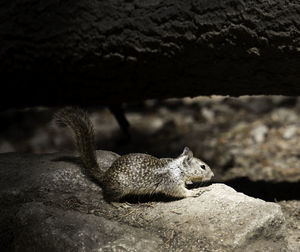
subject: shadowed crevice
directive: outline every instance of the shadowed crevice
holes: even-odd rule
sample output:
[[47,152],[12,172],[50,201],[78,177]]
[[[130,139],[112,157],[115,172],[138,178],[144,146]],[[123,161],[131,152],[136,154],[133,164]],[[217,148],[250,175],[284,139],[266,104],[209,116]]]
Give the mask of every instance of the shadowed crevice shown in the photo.
[[241,192],[249,196],[262,199],[266,201],[272,201],[274,202],[284,200],[300,200],[300,182],[279,182],[257,181],[251,181],[249,178],[243,177],[239,178],[233,179],[226,181],[222,181],[227,185],[233,187],[236,191]]

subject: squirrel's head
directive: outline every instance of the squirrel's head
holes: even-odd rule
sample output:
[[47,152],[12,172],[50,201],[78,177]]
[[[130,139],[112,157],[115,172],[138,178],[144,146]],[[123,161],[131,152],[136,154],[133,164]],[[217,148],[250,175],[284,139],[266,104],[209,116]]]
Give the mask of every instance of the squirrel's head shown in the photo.
[[182,159],[182,164],[185,176],[185,180],[188,182],[200,182],[209,181],[214,175],[209,166],[204,162],[197,158],[193,157],[193,152],[187,147],[185,147],[182,153],[178,158]]

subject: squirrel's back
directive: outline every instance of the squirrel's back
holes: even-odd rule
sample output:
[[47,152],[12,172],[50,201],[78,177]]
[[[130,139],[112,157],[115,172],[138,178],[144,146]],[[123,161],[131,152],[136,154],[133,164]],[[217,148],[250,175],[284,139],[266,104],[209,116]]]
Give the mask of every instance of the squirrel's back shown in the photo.
[[110,184],[117,183],[121,186],[125,188],[133,188],[137,186],[140,187],[144,184],[144,187],[149,187],[145,184],[150,183],[157,183],[157,180],[155,170],[157,170],[164,167],[165,163],[164,163],[159,159],[151,155],[146,154],[142,153],[129,153],[131,154],[124,155],[114,161],[110,168],[105,173],[104,180],[110,180],[106,182]]

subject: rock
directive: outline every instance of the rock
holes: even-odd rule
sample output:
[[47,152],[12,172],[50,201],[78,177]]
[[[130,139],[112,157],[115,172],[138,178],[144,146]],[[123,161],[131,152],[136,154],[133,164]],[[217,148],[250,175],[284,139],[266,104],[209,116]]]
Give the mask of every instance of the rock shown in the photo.
[[288,244],[288,251],[291,252],[299,252],[300,250],[300,217],[299,219],[300,211],[299,213],[300,205],[300,201],[298,200],[293,200],[289,201],[281,201],[280,203],[281,207],[286,219],[286,226],[287,228],[286,233]]
[[198,198],[190,198],[169,203],[167,208],[162,204],[157,205],[155,210],[149,209],[144,210],[142,217],[145,220],[158,230],[163,227],[176,233],[181,234],[180,241],[188,246],[189,241],[193,240],[190,251],[197,251],[201,245],[201,241],[208,241],[207,251],[280,251],[280,249],[285,247],[284,236],[284,218],[280,208],[277,204],[272,203],[268,203],[258,199],[251,198],[241,193],[238,193],[233,189],[223,184],[214,184],[209,187],[209,191],[205,193]]
[[284,139],[290,139],[294,137],[296,135],[297,131],[297,127],[293,125],[292,125],[290,126],[289,126],[284,129],[283,136]]
[[79,212],[62,210],[55,207],[48,206],[42,203],[31,202],[25,204],[21,207],[16,215],[17,222],[22,227],[22,231],[17,234],[14,241],[15,246],[13,250],[20,251],[32,251],[32,248],[38,248],[38,251],[153,251],[157,251],[158,247],[162,245],[162,240],[156,235],[130,226],[106,219],[106,218],[89,214],[83,214]]
[[264,142],[266,134],[268,133],[268,127],[262,124],[263,125],[260,125],[256,127],[251,131],[251,135],[256,143],[260,143]]
[[214,111],[211,109],[210,109],[203,107],[201,110],[201,114],[207,121],[212,122],[214,121],[215,115]]
[[[160,201],[140,204],[136,203],[124,208],[115,208],[103,200],[101,189],[97,183],[90,179],[80,164],[78,159],[69,154],[30,155],[10,153],[0,155],[0,229],[1,238],[0,251],[147,251],[286,251],[285,226],[285,221],[279,205],[246,196],[223,184],[214,184],[206,188],[202,195],[196,198],[189,198],[166,202]],[[116,158],[116,154],[109,152],[99,151],[98,156],[106,166]]]
[[297,123],[299,117],[297,113],[295,111],[285,108],[279,108],[281,109],[274,110],[274,111],[271,115],[271,120],[272,118],[273,122],[279,122],[286,125],[289,124],[293,124]]

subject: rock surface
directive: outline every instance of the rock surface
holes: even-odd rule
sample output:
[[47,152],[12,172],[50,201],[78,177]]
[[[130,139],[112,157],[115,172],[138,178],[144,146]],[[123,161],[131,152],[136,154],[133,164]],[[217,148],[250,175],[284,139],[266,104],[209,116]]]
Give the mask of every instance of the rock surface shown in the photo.
[[115,0],[97,1],[93,0],[77,1],[40,1],[32,0],[20,1],[2,0],[0,11],[0,74],[5,91],[5,99],[0,99],[0,107],[4,108],[19,107],[44,106],[116,104],[128,101],[139,101],[151,98],[163,98],[218,94],[234,96],[256,94],[300,95],[300,5],[298,0],[271,0],[267,1],[255,0],[211,0],[207,1],[183,0]]
[[[153,201],[145,203],[137,203],[121,208],[116,208],[107,203],[103,199],[100,187],[87,176],[78,159],[69,154],[28,155],[11,153],[0,155],[0,229],[1,251],[134,251],[287,251],[285,232],[285,221],[279,205],[252,198],[240,193],[223,184],[212,184],[200,197],[169,201]],[[103,164],[107,165],[117,157],[115,153],[99,151]]]

